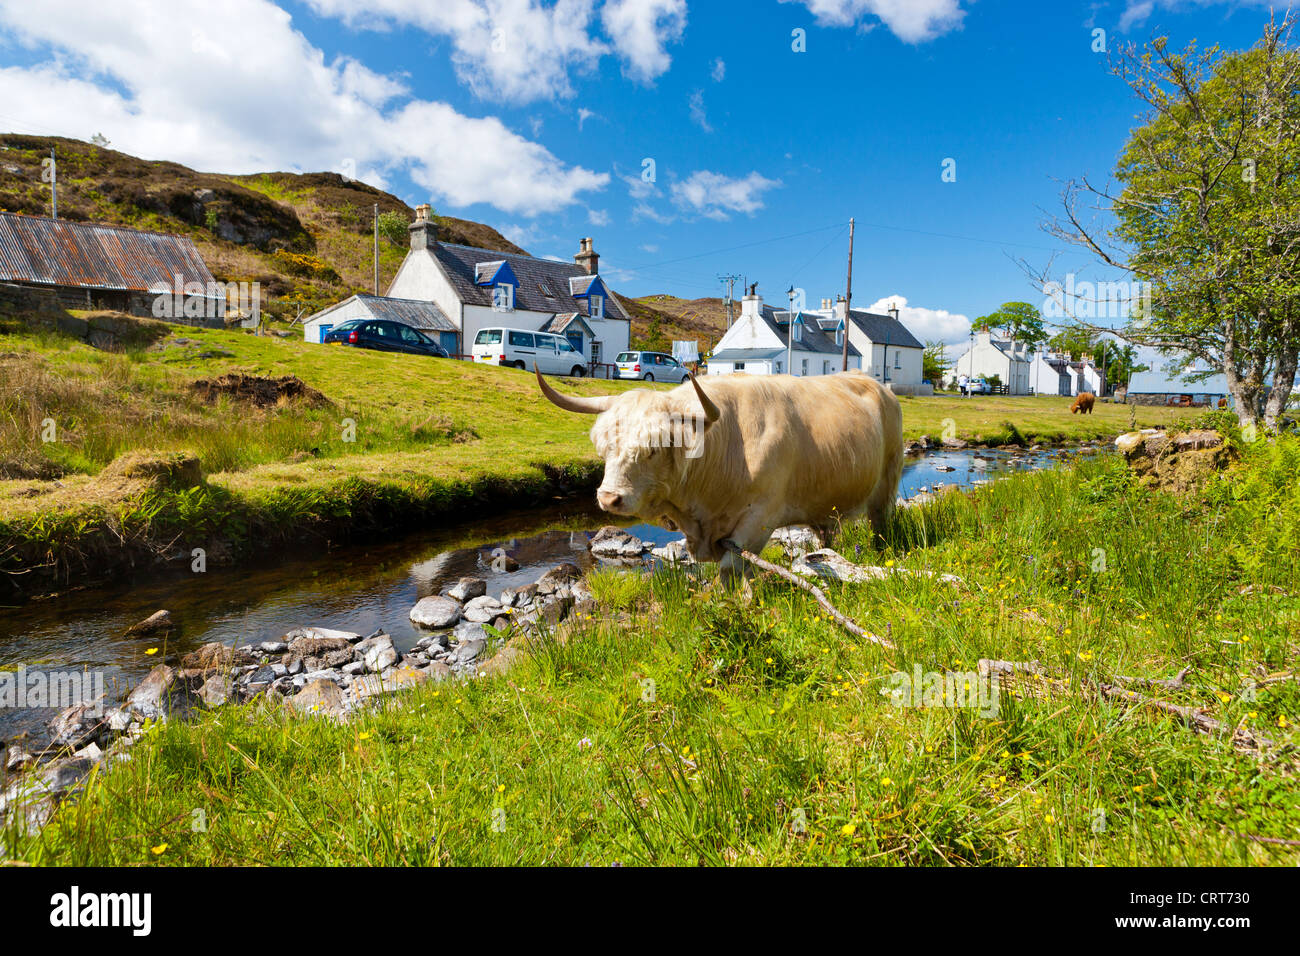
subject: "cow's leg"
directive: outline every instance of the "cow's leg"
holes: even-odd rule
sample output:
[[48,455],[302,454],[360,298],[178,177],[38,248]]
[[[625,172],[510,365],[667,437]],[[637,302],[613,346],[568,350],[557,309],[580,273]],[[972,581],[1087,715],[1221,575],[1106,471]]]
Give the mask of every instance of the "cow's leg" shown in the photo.
[[898,487],[901,477],[903,462],[902,456],[898,455],[885,464],[883,473],[867,502],[866,512],[872,528],[877,538],[883,539],[888,526],[890,516],[895,506]]
[[[727,537],[743,550],[759,555],[769,540],[774,528],[758,516],[744,517]],[[720,563],[720,574],[724,584],[733,585],[743,579],[748,569],[748,564],[742,557],[728,550]]]

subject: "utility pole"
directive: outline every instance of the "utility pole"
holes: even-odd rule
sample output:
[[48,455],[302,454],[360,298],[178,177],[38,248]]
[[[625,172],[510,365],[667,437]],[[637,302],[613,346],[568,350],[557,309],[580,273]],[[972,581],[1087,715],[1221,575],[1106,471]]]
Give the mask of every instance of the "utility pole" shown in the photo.
[[727,313],[727,329],[731,327],[733,320],[734,282],[741,277],[737,275],[730,274],[726,275],[719,275],[717,278],[727,286],[727,292],[725,300],[725,304]]
[[794,311],[793,307],[795,294],[793,285],[787,291],[789,306],[788,342],[787,340],[787,370],[790,375],[794,376],[792,350],[794,322]]
[[57,168],[55,156],[55,149],[51,146],[50,153],[50,166],[52,197],[52,218],[57,220],[58,216],[57,211]]
[[848,372],[848,357],[849,327],[851,319],[852,274],[855,220],[850,218],[850,239],[848,261],[846,296],[846,305],[844,323],[844,333],[842,345],[842,371]]
[[378,203],[374,204],[374,254],[373,259],[374,281],[374,295],[379,296],[379,253],[378,220]]

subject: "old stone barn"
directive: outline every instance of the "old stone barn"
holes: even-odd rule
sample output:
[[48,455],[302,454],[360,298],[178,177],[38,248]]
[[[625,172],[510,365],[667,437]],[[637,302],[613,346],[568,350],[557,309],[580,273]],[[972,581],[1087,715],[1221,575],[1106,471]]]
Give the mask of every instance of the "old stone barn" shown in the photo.
[[0,211],[0,303],[15,308],[48,309],[52,304],[64,309],[113,310],[139,316],[162,318],[187,324],[222,327],[226,312],[226,291],[213,277],[192,242],[187,238],[102,224],[77,222]]

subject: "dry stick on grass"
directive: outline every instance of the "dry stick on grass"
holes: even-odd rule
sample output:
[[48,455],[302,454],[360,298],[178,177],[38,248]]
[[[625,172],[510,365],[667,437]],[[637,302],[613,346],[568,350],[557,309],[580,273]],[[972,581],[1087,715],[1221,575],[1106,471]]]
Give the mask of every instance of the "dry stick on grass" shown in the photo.
[[857,637],[890,650],[897,650],[891,641],[867,631],[838,610],[820,589],[781,566],[771,563],[752,553],[742,549],[729,539],[722,542],[725,549],[741,557],[755,566],[773,573],[810,594],[829,615],[846,630]]
[[[1212,736],[1230,736],[1235,749],[1253,752],[1277,746],[1276,741],[1255,735],[1244,727],[1235,727],[1208,716],[1200,708],[1178,705],[1155,698],[1146,697],[1116,685],[1084,678],[1081,682],[1082,687],[1104,699],[1120,701],[1153,710],[1178,719],[1182,723],[1201,733]],[[978,667],[981,675],[1008,678],[1023,675],[1042,680],[1061,693],[1070,693],[1065,681],[1051,677],[1045,669],[1036,662],[1014,662],[999,660],[980,659]]]

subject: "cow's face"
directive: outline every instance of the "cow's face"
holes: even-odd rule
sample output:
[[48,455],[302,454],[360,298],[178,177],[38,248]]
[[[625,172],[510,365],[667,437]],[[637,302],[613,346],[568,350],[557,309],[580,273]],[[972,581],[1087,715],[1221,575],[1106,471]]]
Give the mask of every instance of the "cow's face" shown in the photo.
[[639,389],[616,396],[581,398],[559,394],[538,374],[539,387],[547,398],[562,409],[599,415],[590,436],[605,462],[605,475],[596,497],[602,510],[621,515],[657,516],[683,478],[687,467],[702,454],[706,431],[718,420],[720,412],[692,376],[693,394],[683,388],[669,393]]
[[604,478],[597,492],[597,502],[603,510],[620,515],[657,516],[684,478],[685,469],[702,453],[704,436],[710,425],[696,403],[686,409],[671,396],[655,392],[639,391],[625,396],[609,410],[600,415],[591,432],[593,444],[605,461]]

